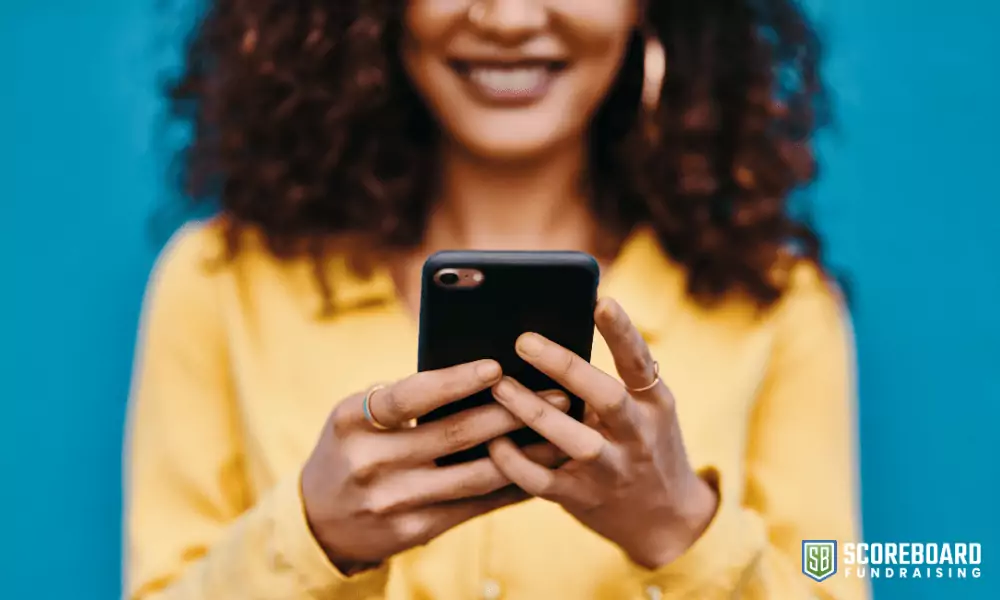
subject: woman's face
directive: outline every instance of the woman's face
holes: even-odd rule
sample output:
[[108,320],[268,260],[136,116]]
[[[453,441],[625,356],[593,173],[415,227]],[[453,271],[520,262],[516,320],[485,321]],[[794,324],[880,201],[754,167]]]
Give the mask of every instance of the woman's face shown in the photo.
[[403,64],[413,83],[449,137],[474,154],[483,158],[513,160],[529,158],[582,138],[591,119],[615,80],[637,19],[636,0],[413,0],[409,0],[406,17],[407,37],[403,46]]

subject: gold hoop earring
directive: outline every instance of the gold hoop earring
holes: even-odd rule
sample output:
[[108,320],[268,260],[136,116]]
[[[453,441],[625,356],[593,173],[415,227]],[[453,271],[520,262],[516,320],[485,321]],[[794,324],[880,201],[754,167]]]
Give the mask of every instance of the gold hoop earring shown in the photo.
[[642,91],[642,102],[647,111],[654,112],[659,104],[666,72],[666,57],[665,50],[662,44],[654,35],[646,36],[644,58],[644,81]]
[[467,19],[472,25],[479,26],[483,22],[487,15],[487,8],[485,3],[481,0],[476,0],[469,8],[467,11]]
[[666,73],[666,54],[662,43],[653,35],[645,35],[644,60],[643,66],[644,72],[644,79],[641,98],[642,104],[642,128],[646,141],[651,145],[656,145],[660,137],[660,129],[656,119]]

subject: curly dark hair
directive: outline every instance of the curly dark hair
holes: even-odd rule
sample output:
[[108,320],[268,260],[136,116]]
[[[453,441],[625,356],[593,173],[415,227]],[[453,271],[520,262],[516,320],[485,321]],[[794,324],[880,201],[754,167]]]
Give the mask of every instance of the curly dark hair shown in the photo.
[[[182,190],[191,203],[212,205],[223,213],[229,257],[237,256],[245,229],[260,230],[270,251],[280,258],[311,257],[319,277],[334,240],[357,234],[381,248],[407,249],[421,242],[434,186],[436,125],[404,74],[398,54],[405,0],[212,0],[189,36],[182,72],[169,85],[171,113],[192,127],[193,138],[178,155]],[[664,251],[686,269],[689,295],[709,305],[734,292],[745,294],[762,309],[773,304],[786,290],[788,269],[799,260],[820,264],[820,239],[807,223],[790,214],[789,197],[815,180],[817,164],[810,145],[814,132],[829,121],[827,95],[819,73],[821,43],[796,0],[649,0],[643,30],[661,39],[669,61],[659,107],[652,112],[641,109],[644,36],[634,34],[618,79],[595,118],[591,136],[593,211],[622,237],[640,223],[652,226]],[[325,295],[330,283],[320,281]]]

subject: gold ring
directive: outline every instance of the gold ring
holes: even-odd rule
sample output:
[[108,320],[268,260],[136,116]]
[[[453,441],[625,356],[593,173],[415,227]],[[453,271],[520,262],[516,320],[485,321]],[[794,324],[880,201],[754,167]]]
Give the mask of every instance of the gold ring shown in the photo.
[[377,384],[369,388],[364,397],[362,406],[364,417],[372,426],[378,430],[383,431],[391,429],[391,427],[386,426],[377,420],[372,413],[370,406],[370,402],[375,392],[384,389],[386,386],[382,384]]
[[660,383],[659,369],[659,365],[657,361],[653,361],[653,365],[654,377],[653,381],[649,384],[645,386],[638,388],[631,388],[626,385],[626,389],[631,393],[640,393],[648,391],[652,389]]
[[476,0],[469,8],[467,12],[467,20],[474,25],[480,25],[485,18],[487,10],[485,4],[480,0]]

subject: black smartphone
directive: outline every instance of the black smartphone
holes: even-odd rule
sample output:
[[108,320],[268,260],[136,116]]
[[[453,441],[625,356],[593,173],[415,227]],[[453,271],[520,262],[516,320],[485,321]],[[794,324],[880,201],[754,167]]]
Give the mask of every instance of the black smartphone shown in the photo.
[[[445,251],[429,256],[423,267],[420,311],[418,371],[435,370],[486,358],[497,360],[506,374],[534,391],[562,389],[571,399],[569,414],[578,420],[583,418],[584,402],[519,357],[515,350],[516,339],[525,332],[536,332],[590,361],[594,332],[593,318],[600,275],[597,261],[587,253],[563,251]],[[433,421],[470,408],[494,402],[491,390],[486,390],[439,408],[421,418],[418,422]],[[438,465],[456,464],[488,456],[486,445],[481,445],[437,460]],[[522,447],[543,440],[537,433],[526,428],[509,434],[512,440]]]

